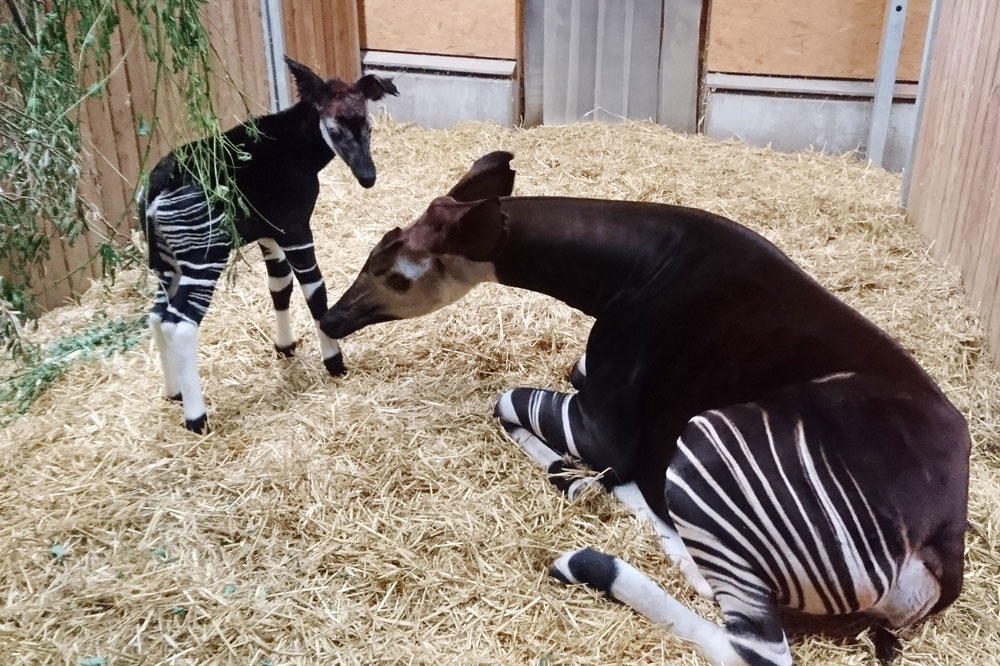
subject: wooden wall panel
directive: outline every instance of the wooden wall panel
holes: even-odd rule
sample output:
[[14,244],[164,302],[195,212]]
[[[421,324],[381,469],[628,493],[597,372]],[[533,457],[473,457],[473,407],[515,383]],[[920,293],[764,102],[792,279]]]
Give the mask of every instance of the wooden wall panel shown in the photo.
[[517,41],[517,0],[479,0],[472,2],[465,0],[360,0],[362,23],[361,46],[366,49],[494,58],[516,59],[519,48]]
[[336,77],[354,82],[360,75],[361,69],[360,59],[359,10],[357,0],[284,0],[282,4],[286,54],[308,66],[325,78]]
[[[50,259],[39,270],[32,286],[40,307],[47,309],[64,303],[67,298],[88,288],[90,279],[99,276],[102,268],[94,259],[100,242],[129,243],[135,224],[132,202],[143,156],[149,150],[149,169],[162,154],[192,137],[184,133],[183,113],[175,89],[163,78],[157,82],[155,68],[143,51],[135,20],[122,11],[122,24],[111,39],[113,72],[101,98],[87,98],[79,108],[83,148],[80,195],[89,202],[88,229],[72,246],[64,243],[51,231]],[[211,37],[215,75],[213,82],[213,99],[221,123],[226,129],[252,114],[267,113],[268,93],[259,3],[236,0],[219,0],[205,5],[203,19]],[[140,137],[139,123],[152,124],[154,102],[160,117],[160,130]]]
[[911,218],[932,243],[935,255],[959,267],[971,302],[979,308],[997,362],[1000,366],[1000,9],[995,0],[954,0],[941,3],[935,46],[926,85],[926,100],[914,157],[907,205]]
[[[707,70],[714,72],[840,78],[873,79],[876,72],[886,0],[712,0],[707,47]],[[916,81],[919,74],[930,0],[910,0],[897,78],[902,81]]]

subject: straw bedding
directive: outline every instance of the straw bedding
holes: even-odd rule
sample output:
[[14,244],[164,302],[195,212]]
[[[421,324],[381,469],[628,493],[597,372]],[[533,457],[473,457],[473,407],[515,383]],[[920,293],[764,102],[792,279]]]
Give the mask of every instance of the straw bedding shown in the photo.
[[[375,326],[345,340],[348,377],[326,377],[304,303],[293,299],[294,324],[302,339],[296,359],[276,359],[270,341],[273,318],[259,254],[249,247],[232,283],[221,285],[201,331],[200,364],[213,432],[203,438],[184,431],[180,406],[160,398],[160,368],[151,341],[109,359],[76,366],[0,436],[0,648],[3,664],[607,664],[702,664],[690,648],[634,613],[584,589],[563,587],[546,577],[548,565],[562,551],[588,544],[626,557],[707,618],[719,619],[715,607],[694,597],[660,552],[651,531],[599,491],[569,504],[489,417],[495,395],[513,385],[566,387],[565,373],[582,351],[590,321],[546,297],[491,285],[478,288],[458,304],[422,319]],[[447,132],[381,122],[373,137],[380,184],[368,192],[358,187],[340,161],[328,167],[313,222],[319,257],[333,298],[346,288],[381,232],[407,222],[456,180],[478,155],[500,147],[515,152],[516,193],[639,199],[703,207],[738,220],[766,235],[838,295],[898,338],[936,378],[969,419],[974,441],[965,592],[949,611],[905,633],[901,664],[991,664],[1000,654],[999,381],[989,362],[979,324],[962,297],[958,275],[935,262],[897,205],[899,178],[847,158],[781,153],[675,134],[650,124],[584,125],[517,130],[470,124]],[[147,307],[152,286],[148,276],[137,270],[111,285],[97,285],[76,305],[44,316],[35,335],[43,339],[86,324],[93,312],[131,313]],[[866,633],[794,634],[792,651],[800,664],[874,664]]]

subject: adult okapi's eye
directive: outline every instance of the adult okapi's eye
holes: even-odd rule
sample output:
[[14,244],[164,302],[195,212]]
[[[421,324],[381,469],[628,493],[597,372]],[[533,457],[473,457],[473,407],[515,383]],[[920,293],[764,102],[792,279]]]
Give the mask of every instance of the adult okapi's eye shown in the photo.
[[385,279],[386,284],[392,289],[399,292],[404,292],[409,289],[411,282],[408,278],[396,272],[391,272]]

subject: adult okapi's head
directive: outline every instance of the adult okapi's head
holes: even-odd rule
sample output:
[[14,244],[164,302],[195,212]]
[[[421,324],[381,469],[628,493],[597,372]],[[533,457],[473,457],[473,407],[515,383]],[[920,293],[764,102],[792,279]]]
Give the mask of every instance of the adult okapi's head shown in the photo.
[[469,172],[444,196],[434,199],[426,211],[405,229],[395,228],[385,234],[372,251],[354,282],[332,308],[322,317],[321,328],[329,337],[340,338],[375,323],[421,316],[452,303],[465,295],[476,283],[494,278],[492,259],[502,246],[506,235],[506,222],[501,210],[500,197],[509,196],[513,188],[514,172],[509,165],[513,154],[497,151],[478,159]]
[[398,95],[398,91],[390,79],[367,74],[351,84],[335,78],[324,81],[305,65],[285,56],[285,60],[295,80],[300,99],[315,106],[319,113],[319,128],[323,138],[332,150],[347,164],[358,181],[365,188],[373,187],[376,179],[376,170],[370,154],[370,126],[367,107],[367,100],[378,100],[387,94]]

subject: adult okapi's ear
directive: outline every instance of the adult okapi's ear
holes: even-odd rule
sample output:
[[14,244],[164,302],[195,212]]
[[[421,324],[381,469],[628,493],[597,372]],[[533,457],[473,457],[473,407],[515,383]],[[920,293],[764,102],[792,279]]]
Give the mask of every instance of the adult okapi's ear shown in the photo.
[[489,198],[509,196],[513,188],[515,173],[510,167],[510,162],[514,157],[512,153],[504,151],[496,151],[479,158],[457,184],[448,192],[448,196],[458,201],[476,201]]
[[300,99],[318,104],[323,102],[326,94],[326,84],[321,78],[305,65],[294,60],[286,55],[284,59],[292,74],[296,84]]
[[371,74],[360,77],[354,86],[369,100],[376,101],[387,95],[398,95],[399,93],[391,78],[384,78]]
[[431,224],[441,230],[433,251],[442,253],[459,255],[474,261],[487,261],[493,258],[500,247],[506,235],[506,220],[497,197],[470,202],[458,201],[446,196],[435,200],[428,211]]
[[398,254],[404,243],[402,236],[402,231],[398,226],[385,234],[369,255],[368,264],[368,270],[374,275],[380,275],[388,271],[395,262]]

